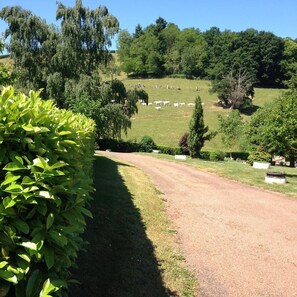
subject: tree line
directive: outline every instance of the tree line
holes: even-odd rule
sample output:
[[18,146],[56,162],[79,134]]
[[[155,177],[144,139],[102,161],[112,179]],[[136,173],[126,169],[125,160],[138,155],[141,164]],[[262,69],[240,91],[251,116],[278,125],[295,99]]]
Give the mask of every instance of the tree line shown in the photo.
[[255,84],[263,86],[285,86],[297,71],[297,41],[289,38],[281,38],[270,32],[260,31],[249,29],[239,32],[233,32],[229,30],[221,31],[217,26],[203,32],[195,28],[188,28],[181,30],[175,23],[169,23],[160,16],[155,23],[143,28],[139,24],[135,28],[135,32],[131,34],[126,30],[120,31],[118,41],[118,52],[123,71],[131,76],[147,76],[180,75],[187,77],[193,77],[206,78],[212,80],[220,78],[231,71],[240,71],[248,73]]

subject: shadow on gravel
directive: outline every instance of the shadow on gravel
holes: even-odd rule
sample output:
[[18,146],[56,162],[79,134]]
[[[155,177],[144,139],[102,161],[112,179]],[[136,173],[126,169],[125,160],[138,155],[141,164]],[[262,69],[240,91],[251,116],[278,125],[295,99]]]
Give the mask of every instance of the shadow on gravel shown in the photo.
[[84,238],[90,243],[86,248],[86,252],[80,252],[78,260],[78,269],[74,271],[74,278],[79,281],[82,285],[72,287],[69,291],[69,296],[76,297],[86,296],[91,297],[155,297],[178,296],[173,292],[169,292],[164,286],[161,277],[157,260],[154,255],[154,249],[151,242],[147,237],[145,231],[145,227],[143,223],[138,209],[134,206],[131,195],[118,171],[118,166],[121,165],[129,166],[130,165],[121,164],[104,157],[96,157],[94,164],[94,182],[96,190],[94,194],[94,199],[91,203],[91,209],[94,218],[88,221],[87,229]]

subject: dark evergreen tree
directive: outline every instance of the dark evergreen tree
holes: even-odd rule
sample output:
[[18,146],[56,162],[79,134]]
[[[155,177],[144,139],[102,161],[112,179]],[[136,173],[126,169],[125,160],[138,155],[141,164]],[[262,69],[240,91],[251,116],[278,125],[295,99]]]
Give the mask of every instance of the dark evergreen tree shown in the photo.
[[208,126],[204,126],[204,118],[203,109],[202,105],[201,98],[198,96],[195,101],[195,106],[193,112],[192,117],[190,121],[189,128],[188,145],[191,157],[195,158],[199,156],[201,150],[204,145],[205,141],[209,140],[215,136],[215,133],[211,132],[212,133],[208,133]]

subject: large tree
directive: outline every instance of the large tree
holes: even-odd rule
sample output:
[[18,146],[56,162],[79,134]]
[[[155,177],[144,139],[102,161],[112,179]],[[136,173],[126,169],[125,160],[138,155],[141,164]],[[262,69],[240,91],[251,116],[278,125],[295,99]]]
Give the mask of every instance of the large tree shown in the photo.
[[249,140],[253,150],[263,151],[271,154],[282,155],[289,159],[292,167],[297,157],[297,90],[290,90],[282,95],[282,96],[267,104],[253,115],[250,123],[247,137]]
[[195,158],[199,156],[201,150],[206,140],[210,140],[216,134],[212,133],[208,133],[208,126],[205,126],[204,121],[203,107],[202,106],[201,98],[198,96],[195,100],[195,106],[193,112],[192,117],[190,121],[189,126],[188,145],[191,157]]
[[238,109],[246,107],[252,105],[252,99],[254,95],[254,91],[253,84],[254,82],[250,75],[246,72],[239,70],[237,71],[231,71],[225,75],[220,78],[216,79],[212,81],[212,85],[211,92],[216,92],[218,96],[220,105],[224,107],[228,107],[232,109]]
[[230,151],[235,148],[235,149],[239,149],[241,142],[241,138],[243,137],[244,133],[244,123],[239,111],[237,110],[232,110],[228,115],[224,117],[222,114],[218,115],[219,125],[219,133],[220,131],[222,141],[225,147]]
[[9,50],[15,65],[15,71],[18,76],[18,87],[27,91],[31,89],[43,89],[44,97],[54,98],[58,106],[75,110],[93,118],[97,122],[98,137],[120,138],[122,131],[126,132],[131,125],[130,117],[137,111],[136,103],[137,95],[135,91],[127,92],[123,84],[113,79],[107,83],[100,82],[99,69],[105,68],[111,58],[108,48],[111,44],[111,38],[118,32],[119,26],[118,20],[108,12],[107,7],[101,6],[93,10],[83,6],[81,0],[76,0],[74,7],[67,7],[59,1],[57,5],[56,19],[61,23],[59,27],[48,25],[45,21],[20,7],[4,7],[0,12],[0,17],[8,23],[8,28],[5,33],[5,38],[10,37]]
[[[93,10],[83,6],[81,0],[76,0],[74,7],[67,7],[60,2],[58,4],[56,18],[60,22],[60,26],[56,27],[49,25],[39,17],[34,15],[30,11],[25,10],[18,6],[14,7],[4,7],[0,12],[0,17],[8,23],[8,28],[5,33],[5,38],[10,37],[9,48],[8,47],[15,64],[15,71],[18,75],[18,87],[27,91],[30,89],[44,89],[44,96],[55,98],[59,106],[65,107],[67,98],[71,89],[67,88],[67,84],[79,84],[82,77],[88,76],[90,80],[97,80],[96,72],[99,65],[107,62],[110,57],[107,47],[111,45],[111,37],[118,32],[119,25],[116,18],[110,15],[106,7],[100,6]],[[88,96],[95,96],[91,92]]]

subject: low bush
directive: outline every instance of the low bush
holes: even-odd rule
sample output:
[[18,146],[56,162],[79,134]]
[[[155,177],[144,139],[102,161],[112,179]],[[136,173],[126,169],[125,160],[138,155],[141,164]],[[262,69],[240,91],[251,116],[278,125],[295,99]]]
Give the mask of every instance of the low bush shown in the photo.
[[180,148],[181,146],[182,152],[183,154],[188,155],[190,154],[188,144],[188,138],[189,134],[187,133],[188,132],[184,133],[180,140],[178,145],[179,145]]
[[152,150],[157,148],[157,147],[153,139],[151,139],[153,138],[149,136],[145,136],[140,140],[139,145],[139,151],[142,152],[152,152]]
[[176,155],[184,154],[183,153],[183,151],[181,147],[173,147],[161,146],[157,146],[157,148],[161,154]]
[[224,159],[226,155],[224,152],[218,151],[214,151],[210,152],[209,156],[209,160],[212,161],[224,161]]
[[248,164],[253,165],[253,162],[271,162],[271,155],[269,153],[258,150],[252,152],[249,154],[248,161],[247,159]]
[[243,160],[247,160],[249,156],[249,153],[247,152],[231,152],[229,153],[230,152],[226,153],[226,156],[231,155],[234,160],[240,159]]
[[54,106],[53,101],[42,101],[38,92],[30,91],[29,96],[15,93],[12,87],[3,89],[0,99],[0,190],[1,195],[0,206],[0,292],[9,291],[9,296],[24,297],[41,297],[50,296],[54,291],[57,296],[63,296],[71,275],[69,270],[74,264],[78,251],[84,243],[81,236],[85,228],[85,216],[92,216],[86,207],[92,190],[92,167],[94,150],[95,132],[94,122],[86,117],[64,110],[60,110]]
[[139,144],[136,143],[132,141],[127,141],[112,139],[98,139],[97,142],[98,145],[100,150],[109,150],[115,152],[135,152],[139,151]]
[[204,160],[210,160],[210,152],[208,151],[200,151],[200,158]]

